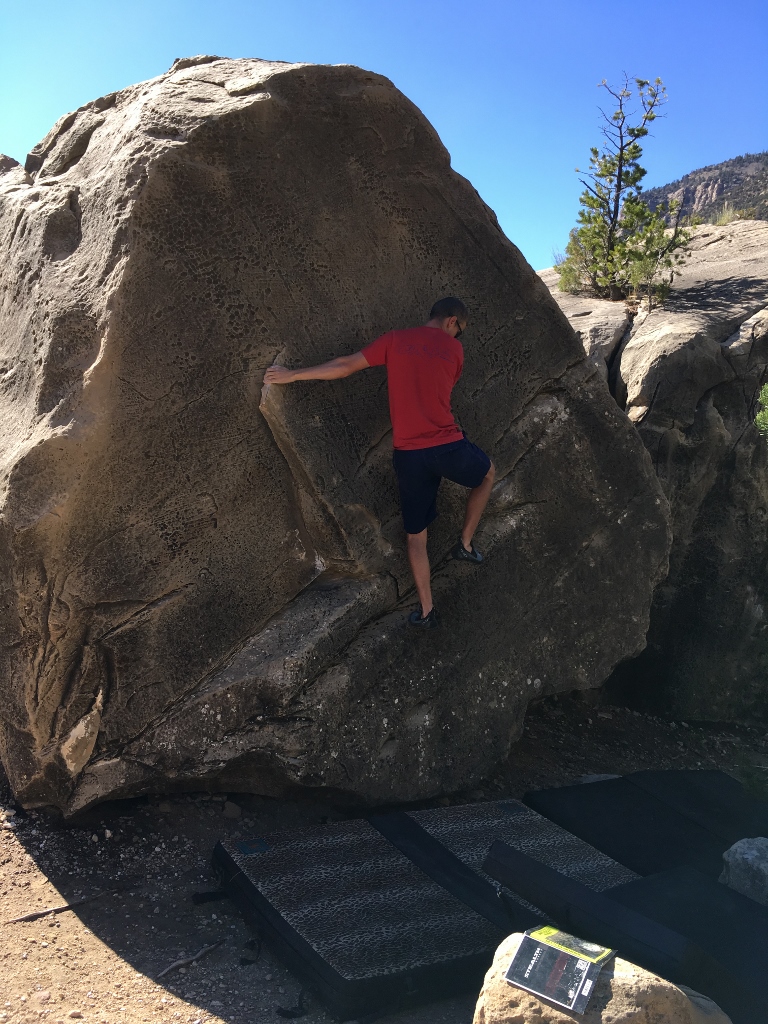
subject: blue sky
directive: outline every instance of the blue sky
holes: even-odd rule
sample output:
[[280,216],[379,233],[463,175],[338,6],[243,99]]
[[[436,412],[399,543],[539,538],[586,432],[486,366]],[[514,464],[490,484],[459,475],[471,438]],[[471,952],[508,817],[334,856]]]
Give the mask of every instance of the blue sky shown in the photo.
[[20,160],[62,114],[97,96],[164,72],[176,57],[198,53],[361,65],[389,77],[432,121],[452,155],[453,167],[468,177],[499,218],[504,230],[536,268],[551,265],[553,249],[562,249],[577,212],[580,187],[573,168],[587,165],[589,146],[597,141],[598,81],[618,81],[622,73],[665,80],[671,100],[645,147],[646,187],[664,183],[698,167],[744,153],[768,149],[768,3],[764,0],[670,0],[630,5],[611,2],[504,0],[222,0],[76,0],[0,1],[0,150]]

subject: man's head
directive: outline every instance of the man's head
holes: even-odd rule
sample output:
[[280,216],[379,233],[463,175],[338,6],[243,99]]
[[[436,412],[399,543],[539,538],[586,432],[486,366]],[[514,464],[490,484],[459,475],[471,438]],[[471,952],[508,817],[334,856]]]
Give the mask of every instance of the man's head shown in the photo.
[[455,297],[449,296],[436,301],[431,310],[428,325],[445,331],[455,338],[459,337],[468,324],[468,312],[463,302]]

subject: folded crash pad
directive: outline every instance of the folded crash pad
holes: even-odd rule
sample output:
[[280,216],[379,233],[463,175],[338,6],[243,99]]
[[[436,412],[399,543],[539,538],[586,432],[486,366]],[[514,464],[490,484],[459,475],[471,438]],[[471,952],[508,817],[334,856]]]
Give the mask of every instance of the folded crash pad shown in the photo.
[[626,780],[730,845],[743,838],[757,836],[768,836],[768,803],[755,798],[734,778],[719,770],[666,770],[662,771],[642,771],[623,776]]
[[[717,877],[722,869],[722,854],[732,843],[712,829],[709,815],[684,814],[679,808],[685,806],[682,783],[675,790],[675,806],[661,799],[658,794],[658,780],[652,780],[656,793],[640,786],[636,775],[603,781],[532,792],[525,795],[524,800],[527,805],[637,873],[646,875],[688,864],[710,876]],[[694,800],[693,794],[688,804],[701,810],[705,799]],[[702,782],[692,793],[706,793],[706,786]]]
[[509,891],[498,897],[498,887],[480,868],[493,839],[502,839],[598,890],[628,882],[637,876],[517,801],[501,801],[371,817],[216,844],[213,861],[223,886],[279,957],[342,1020],[478,988],[500,941],[508,932],[524,929],[543,920],[536,908]]
[[691,868],[683,867],[635,880],[610,890],[605,894],[613,900],[679,932],[715,958],[746,986],[755,987],[768,1014],[768,908]]

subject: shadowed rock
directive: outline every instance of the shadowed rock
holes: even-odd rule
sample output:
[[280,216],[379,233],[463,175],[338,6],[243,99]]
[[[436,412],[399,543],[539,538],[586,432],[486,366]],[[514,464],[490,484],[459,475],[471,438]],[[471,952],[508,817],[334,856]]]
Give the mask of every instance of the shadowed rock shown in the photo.
[[[385,79],[359,69],[199,57],[177,62],[168,74],[87,105],[62,119],[20,167],[11,165],[0,178],[2,519],[0,537],[2,580],[2,760],[24,805],[56,805],[68,813],[113,795],[200,786],[274,794],[312,786],[369,802],[417,799],[471,784],[507,754],[532,696],[601,683],[617,662],[643,647],[652,588],[667,570],[667,508],[646,453],[549,295],[467,181],[452,171],[446,151],[420,112]],[[482,569],[445,561],[458,530],[463,491],[447,484],[431,543],[442,632],[412,637],[402,623],[412,598],[394,481],[384,371],[370,370],[349,380],[260,390],[264,369],[276,360],[293,367],[354,351],[384,330],[422,322],[436,296],[458,292],[472,310],[465,374],[455,393],[455,411],[470,437],[494,455],[499,478],[478,543],[489,557]]]
[[[640,315],[612,363],[611,387],[648,449],[671,507],[674,538],[669,576],[655,595],[647,647],[638,659],[619,666],[611,682],[612,693],[637,705],[678,717],[710,720],[767,719],[766,672],[768,653],[768,444],[754,426],[760,388],[768,377],[768,222],[744,221],[721,227],[706,225],[696,229],[691,258],[682,266],[665,307]],[[574,297],[552,291],[571,320]]]
[[587,357],[593,362],[604,379],[608,380],[608,369],[631,323],[631,316],[625,303],[596,298],[581,294],[572,294],[559,291],[559,275],[553,267],[539,272],[541,278],[547,286],[570,323],[583,346]]

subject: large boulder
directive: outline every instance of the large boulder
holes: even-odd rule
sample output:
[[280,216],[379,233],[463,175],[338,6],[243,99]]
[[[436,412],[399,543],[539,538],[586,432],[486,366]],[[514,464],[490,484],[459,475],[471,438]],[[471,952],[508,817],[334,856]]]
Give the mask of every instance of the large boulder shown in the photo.
[[[25,169],[9,164],[0,178],[2,517],[0,524],[2,759],[19,801],[73,811],[108,797],[161,789],[200,787],[279,793],[319,787],[357,801],[413,800],[471,784],[507,754],[533,696],[600,685],[616,663],[643,648],[653,587],[667,573],[668,509],[646,451],[548,293],[468,182],[451,170],[448,155],[425,118],[388,80],[360,69],[200,57],[177,62],[169,73],[68,113],[30,154]],[[493,454],[499,478],[478,542],[489,556],[481,569],[445,560],[457,534],[463,491],[446,484],[431,546],[443,631],[413,637],[402,625],[412,595],[393,476],[384,370],[376,369],[344,381],[296,384],[260,395],[263,372],[275,360],[293,367],[353,351],[386,329],[422,322],[436,296],[462,295],[473,315],[455,408],[470,437]]]
[[730,1019],[711,999],[684,986],[677,986],[617,956],[600,972],[585,1012],[577,1017],[573,1014],[508,983],[504,976],[522,940],[522,933],[513,933],[498,948],[492,965],[486,975],[474,1014],[474,1024],[572,1024],[576,1018],[583,1024],[730,1024]]
[[619,667],[609,686],[614,694],[638,706],[679,718],[768,721],[768,442],[754,426],[760,388],[768,379],[768,222],[746,221],[719,227],[707,225],[697,229],[690,258],[682,270],[665,305],[638,320],[613,364],[612,385],[619,405],[626,410],[646,446],[671,507],[674,538],[668,578],[655,594],[647,649],[636,659]]

